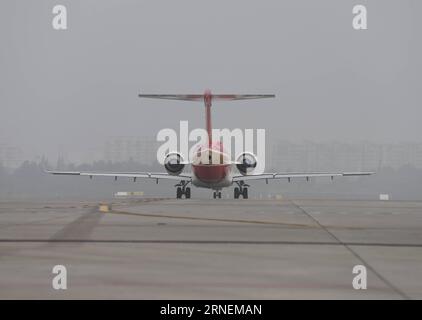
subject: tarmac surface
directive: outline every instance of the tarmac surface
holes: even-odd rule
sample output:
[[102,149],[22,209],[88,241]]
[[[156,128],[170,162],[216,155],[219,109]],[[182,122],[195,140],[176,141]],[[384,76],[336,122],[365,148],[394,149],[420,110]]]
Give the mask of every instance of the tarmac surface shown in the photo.
[[[88,202],[0,202],[0,299],[45,299],[92,298],[127,299],[418,299],[422,299],[422,202],[315,200],[283,200],[173,199],[145,199],[141,200],[116,200],[112,203]],[[55,265],[65,265],[67,272],[67,290],[55,290],[52,286],[53,275],[52,270]],[[352,287],[355,265],[365,265],[367,272],[367,290],[357,290]]]

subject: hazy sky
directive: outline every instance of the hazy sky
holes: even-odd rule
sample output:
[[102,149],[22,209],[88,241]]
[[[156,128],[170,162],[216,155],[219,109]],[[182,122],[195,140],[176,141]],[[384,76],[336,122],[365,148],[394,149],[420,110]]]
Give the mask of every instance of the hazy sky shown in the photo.
[[[153,136],[164,127],[178,127],[180,120],[189,120],[192,127],[204,126],[203,105],[194,103],[140,100],[137,93],[202,93],[207,87],[216,93],[274,93],[278,96],[273,100],[219,103],[213,106],[213,125],[219,128],[267,128],[268,136],[297,141],[354,141],[368,140],[378,142],[422,141],[421,105],[422,37],[421,0],[377,0],[346,0],[203,1],[197,0],[160,1],[98,0],[65,0],[45,1],[1,0],[0,5],[0,143],[21,147],[27,157],[44,154],[54,159],[60,151],[73,160],[81,160],[110,136]],[[352,6],[363,3],[368,8],[368,30],[358,32],[352,28]],[[68,31],[57,31],[52,28],[52,7],[57,4],[66,5],[68,13]]]

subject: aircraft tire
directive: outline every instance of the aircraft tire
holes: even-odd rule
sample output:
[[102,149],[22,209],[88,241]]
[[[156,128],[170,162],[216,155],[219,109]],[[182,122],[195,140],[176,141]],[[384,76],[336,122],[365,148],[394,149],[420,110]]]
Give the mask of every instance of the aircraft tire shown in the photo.
[[240,191],[238,187],[235,187],[234,190],[234,198],[237,199],[239,198]]

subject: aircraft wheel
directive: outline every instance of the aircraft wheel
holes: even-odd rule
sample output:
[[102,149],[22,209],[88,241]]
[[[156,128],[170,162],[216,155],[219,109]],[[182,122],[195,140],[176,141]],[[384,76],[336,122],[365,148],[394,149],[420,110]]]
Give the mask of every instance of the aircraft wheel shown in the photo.
[[213,193],[213,198],[216,199],[217,195],[215,190]]
[[243,191],[243,197],[244,199],[248,199],[248,188],[244,188]]
[[218,192],[218,198],[221,199],[222,197],[222,196],[221,192]]
[[191,197],[191,188],[187,187],[185,191],[185,195],[186,199],[192,198]]
[[179,186],[177,189],[176,196],[176,198],[179,199],[182,197],[182,190]]
[[240,191],[238,187],[235,187],[234,190],[234,198],[237,199],[239,198]]

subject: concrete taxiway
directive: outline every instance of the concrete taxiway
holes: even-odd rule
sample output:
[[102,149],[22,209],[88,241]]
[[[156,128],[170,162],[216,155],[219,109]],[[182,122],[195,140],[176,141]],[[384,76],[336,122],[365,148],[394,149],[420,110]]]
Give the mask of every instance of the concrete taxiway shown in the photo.
[[[0,298],[36,298],[59,299],[74,298],[181,299],[295,299],[299,298],[312,299],[422,299],[422,202],[315,200],[268,200],[147,199],[143,200],[121,200],[106,202],[0,202]],[[67,270],[67,290],[54,290],[52,285],[54,265],[64,265]],[[364,265],[367,269],[367,290],[354,290],[352,268],[357,265]]]

